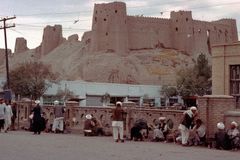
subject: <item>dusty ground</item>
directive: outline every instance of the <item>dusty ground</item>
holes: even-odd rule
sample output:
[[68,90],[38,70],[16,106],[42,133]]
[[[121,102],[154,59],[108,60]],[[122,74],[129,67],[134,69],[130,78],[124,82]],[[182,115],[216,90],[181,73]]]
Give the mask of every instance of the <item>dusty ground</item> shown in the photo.
[[50,134],[44,133],[40,135],[33,135],[29,132],[11,132],[7,133],[0,133],[0,159],[3,160],[77,160],[75,159],[84,160],[237,160],[240,156],[240,151],[222,151],[199,147],[184,147],[170,143],[139,142],[132,142],[128,141],[124,143],[114,143],[111,137],[83,137],[82,135],[66,134]]

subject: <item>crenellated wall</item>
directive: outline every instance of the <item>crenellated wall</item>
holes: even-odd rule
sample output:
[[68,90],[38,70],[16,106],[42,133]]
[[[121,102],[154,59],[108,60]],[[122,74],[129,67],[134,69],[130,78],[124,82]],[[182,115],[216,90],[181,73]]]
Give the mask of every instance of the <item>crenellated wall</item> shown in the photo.
[[211,46],[214,44],[218,44],[228,42],[234,42],[238,40],[238,37],[236,24],[236,20],[232,19],[223,19],[211,22],[193,20],[191,11],[185,11],[171,12],[170,19],[165,19],[153,17],[132,16],[128,16],[126,12],[126,4],[122,2],[115,2],[111,3],[95,4],[94,9],[92,25],[92,43],[91,49],[93,52],[110,50],[114,52],[126,53],[130,50],[149,49],[164,47],[177,49],[192,54],[193,56],[200,53],[211,53]]

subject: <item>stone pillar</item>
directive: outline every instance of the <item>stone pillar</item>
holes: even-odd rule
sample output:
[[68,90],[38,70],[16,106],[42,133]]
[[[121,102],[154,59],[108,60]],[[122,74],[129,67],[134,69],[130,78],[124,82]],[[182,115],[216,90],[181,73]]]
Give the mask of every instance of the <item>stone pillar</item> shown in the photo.
[[218,122],[224,122],[224,115],[226,111],[232,110],[236,108],[236,103],[235,98],[231,96],[219,95],[206,95],[208,96],[199,97],[198,100],[199,118],[205,123],[207,131],[206,132],[207,137],[208,137],[212,138],[217,130],[217,128],[216,126]]

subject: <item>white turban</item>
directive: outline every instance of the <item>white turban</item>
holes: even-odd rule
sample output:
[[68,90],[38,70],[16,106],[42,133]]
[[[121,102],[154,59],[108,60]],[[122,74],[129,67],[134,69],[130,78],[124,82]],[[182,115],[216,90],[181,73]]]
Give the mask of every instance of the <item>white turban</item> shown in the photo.
[[116,106],[119,105],[122,107],[122,102],[118,101],[117,103],[116,101]]
[[91,114],[87,114],[86,117],[86,119],[92,119],[92,115]]
[[40,104],[40,100],[36,100],[35,103],[36,104]]
[[233,121],[232,123],[231,121],[231,125],[234,125],[235,127],[239,127],[238,126],[237,122]]
[[59,103],[58,99],[57,101],[56,99],[54,102],[54,105],[58,105]]
[[159,117],[159,120],[166,120],[166,117]]
[[219,122],[218,124],[217,122],[217,128],[222,130],[225,129],[225,124],[224,126],[223,122]]
[[194,106],[190,107],[190,110],[196,110],[198,109]]

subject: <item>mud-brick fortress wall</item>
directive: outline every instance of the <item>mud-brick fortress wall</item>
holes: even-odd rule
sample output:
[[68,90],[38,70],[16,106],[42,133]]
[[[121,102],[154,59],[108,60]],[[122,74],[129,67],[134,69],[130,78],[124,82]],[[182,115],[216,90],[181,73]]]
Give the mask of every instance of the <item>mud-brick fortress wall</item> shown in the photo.
[[234,42],[238,40],[236,22],[236,20],[230,19],[222,19],[217,21],[209,22],[193,20],[191,11],[187,11],[171,12],[170,19],[155,18],[136,16],[127,16],[126,4],[122,2],[112,2],[114,3],[95,4],[92,23],[92,43],[91,50],[93,51],[112,50],[116,52],[125,52],[130,50],[149,49],[160,47],[174,48],[183,51],[194,54],[195,53],[210,53],[211,44],[217,44]]

